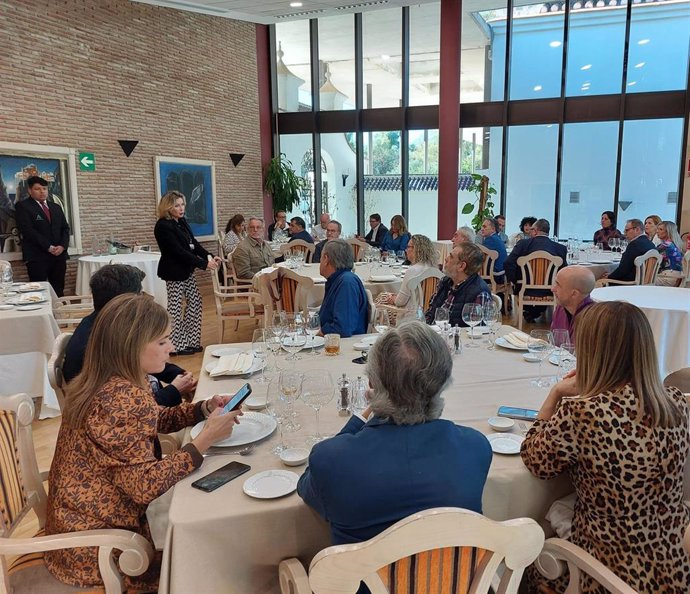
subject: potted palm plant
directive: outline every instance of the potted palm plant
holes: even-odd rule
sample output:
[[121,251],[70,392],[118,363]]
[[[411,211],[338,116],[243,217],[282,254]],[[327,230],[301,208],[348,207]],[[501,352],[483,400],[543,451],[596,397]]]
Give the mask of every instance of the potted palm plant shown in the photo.
[[273,158],[272,158],[264,173],[264,188],[272,197],[274,211],[281,211],[290,212],[295,204],[299,203],[300,197],[300,192],[307,187],[307,180],[300,176],[295,172],[292,164],[283,153]]

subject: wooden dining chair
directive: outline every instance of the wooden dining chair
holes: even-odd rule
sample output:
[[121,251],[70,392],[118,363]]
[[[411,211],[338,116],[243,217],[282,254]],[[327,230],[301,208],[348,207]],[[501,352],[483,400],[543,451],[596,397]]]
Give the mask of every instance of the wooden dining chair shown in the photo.
[[611,594],[638,594],[638,592],[627,584],[612,571],[590,554],[580,547],[566,540],[558,538],[550,538],[545,541],[543,548],[536,561],[535,565],[539,572],[551,581],[563,576],[567,567],[569,574],[569,582],[566,590],[567,594],[582,594],[580,583],[582,574],[588,575],[603,587]]
[[425,312],[438,286],[438,284],[443,277],[443,273],[434,267],[430,267],[411,280],[408,285],[411,295],[410,302],[405,306],[399,307],[394,305],[384,304],[376,305],[377,309],[388,311],[390,323],[397,326],[397,322],[401,320],[411,312],[415,312],[420,305]]
[[507,315],[507,305],[512,294],[511,285],[507,282],[505,274],[500,275],[499,282],[496,281],[495,265],[499,253],[495,250],[491,250],[480,244],[476,244],[482,252],[484,257],[480,274],[481,278],[485,280],[490,286],[492,294],[503,295],[502,302],[505,306],[506,310],[502,312]]
[[304,316],[308,316],[308,308],[309,294],[314,285],[313,279],[307,276],[303,276],[288,268],[280,267],[267,274],[262,275],[260,280],[267,285],[268,292],[270,296],[272,309],[287,313],[300,313]]
[[[27,394],[19,394],[0,399],[0,593],[53,592],[68,593],[85,592],[83,588],[71,587],[58,581],[46,568],[43,555],[45,551],[82,547],[98,547],[99,569],[105,588],[105,594],[122,594],[124,588],[122,574],[137,576],[145,572],[154,555],[153,547],[144,537],[131,531],[116,529],[89,530],[45,536],[43,532],[46,516],[47,498],[43,483],[48,478],[46,473],[39,473],[33,444],[32,425],[34,410],[32,399]],[[39,532],[31,538],[16,538],[12,536],[21,521],[32,510],[38,519]],[[121,552],[117,558],[115,551]]]
[[436,508],[414,514],[398,522],[374,538],[361,543],[329,547],[317,554],[311,562],[308,576],[299,560],[293,558],[280,562],[279,579],[282,594],[343,594],[356,592],[362,580],[373,594],[440,594],[446,592],[485,594],[491,591],[492,581],[500,583],[495,591],[504,594],[515,594],[525,568],[535,560],[544,543],[544,533],[535,520],[524,518],[497,522],[471,511],[458,508]]
[[362,261],[366,250],[369,246],[366,242],[356,239],[352,238],[345,241],[352,247],[354,260],[356,262]]
[[296,239],[280,245],[280,251],[283,256],[288,252],[294,250],[305,252],[305,263],[311,263],[315,248],[315,244],[299,239]]
[[662,258],[661,254],[656,249],[652,249],[641,255],[635,258],[634,262],[636,271],[635,279],[631,281],[625,281],[607,278],[600,281],[602,286],[615,285],[653,285],[655,284]]
[[[525,305],[556,306],[555,298],[551,291],[557,271],[563,264],[562,258],[542,250],[517,258],[517,263],[521,270],[520,290],[517,297],[518,327],[522,331],[523,319],[523,309]],[[541,296],[537,295],[528,295],[527,292],[533,290],[548,290],[549,294]]]
[[690,249],[683,255],[682,268],[682,276],[680,282],[678,286],[682,288],[690,288]]
[[91,314],[94,310],[93,299],[92,295],[79,295],[75,296],[69,296],[57,298],[53,303],[53,314],[60,328],[75,327],[81,322],[84,317]]
[[225,322],[231,320],[235,320],[235,332],[239,329],[239,320],[252,319],[260,323],[260,316],[264,316],[264,305],[260,294],[254,291],[253,285],[244,283],[221,287],[217,272],[211,270],[211,274],[218,326],[219,343],[223,343]]

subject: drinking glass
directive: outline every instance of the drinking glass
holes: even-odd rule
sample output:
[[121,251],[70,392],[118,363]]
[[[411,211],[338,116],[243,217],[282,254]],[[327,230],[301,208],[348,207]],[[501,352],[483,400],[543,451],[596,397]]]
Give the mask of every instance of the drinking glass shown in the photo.
[[450,324],[449,319],[449,309],[443,306],[436,309],[434,317],[434,323],[445,333],[447,328]]
[[620,245],[620,240],[617,238],[610,238],[608,242],[611,252],[616,252],[617,249]]
[[318,312],[314,311],[310,311],[307,319],[305,323],[305,329],[309,337],[309,341],[311,345],[311,350],[310,355],[314,356],[318,354],[315,350],[315,338],[318,333],[320,329],[320,320]]
[[252,344],[252,352],[254,357],[260,361],[261,365],[261,374],[259,378],[255,380],[256,383],[263,384],[267,383],[268,381],[264,374],[265,364],[268,352],[266,341],[265,343],[264,329],[258,328],[253,331]]
[[267,348],[273,355],[273,363],[270,370],[271,372],[275,372],[279,371],[277,359],[282,346],[283,330],[282,326],[277,326],[267,326],[264,330],[264,338]]
[[[470,328],[470,338],[474,339],[474,326],[478,325],[482,320],[482,309],[481,305],[474,303],[467,303],[463,305],[462,315],[462,319]],[[476,348],[479,346],[470,341],[467,348]]]
[[384,334],[390,327],[390,321],[388,311],[384,309],[376,310],[375,314],[374,327],[379,334]]
[[528,340],[528,351],[537,357],[539,361],[539,378],[532,381],[532,385],[542,388],[549,387],[551,382],[543,379],[542,372],[542,367],[543,361],[553,349],[553,343],[554,339],[551,331],[538,329],[530,331],[530,337]]
[[407,260],[405,250],[398,250],[396,253],[398,261],[402,264],[403,263]]
[[569,342],[561,344],[558,361],[559,371],[559,380],[563,379],[564,376],[576,367],[575,350],[575,345]]
[[287,318],[284,327],[283,338],[283,345],[290,354],[286,359],[293,362],[301,358],[296,355],[306,344],[306,337],[305,330],[300,318],[296,318],[295,314],[287,314]]
[[2,294],[6,297],[12,286],[13,282],[13,277],[11,265],[7,264],[3,264],[0,270],[0,287],[2,290]]
[[300,396],[302,392],[302,383],[304,374],[300,372],[289,370],[282,370],[279,375],[280,398],[284,401],[289,408],[289,418],[283,423],[291,428],[287,430],[297,430],[301,426],[293,420],[296,415],[294,412],[294,403]]
[[284,441],[284,431],[288,431],[287,426],[294,426],[291,415],[292,412],[288,404],[281,396],[280,386],[278,380],[274,379],[268,383],[267,389],[266,412],[276,420],[280,436],[280,443],[271,450],[274,454],[279,455],[282,451],[286,449]]
[[562,344],[570,342],[570,337],[569,333],[567,329],[552,329],[553,339],[553,345],[560,348]]
[[336,333],[329,333],[324,336],[324,348],[326,356],[336,356],[340,354],[340,335]]
[[307,405],[315,410],[316,422],[316,431],[314,435],[309,437],[309,443],[313,444],[321,441],[325,438],[320,434],[319,421],[319,413],[320,409],[331,401],[334,395],[334,384],[330,373],[324,370],[310,370],[304,374],[302,385],[302,399]]
[[487,350],[495,350],[495,333],[502,323],[502,313],[495,303],[486,304],[482,309],[482,315],[484,323],[489,327],[490,333],[489,345],[488,345]]
[[597,242],[596,244],[596,248],[598,252],[602,252],[603,250],[603,243],[601,242]]

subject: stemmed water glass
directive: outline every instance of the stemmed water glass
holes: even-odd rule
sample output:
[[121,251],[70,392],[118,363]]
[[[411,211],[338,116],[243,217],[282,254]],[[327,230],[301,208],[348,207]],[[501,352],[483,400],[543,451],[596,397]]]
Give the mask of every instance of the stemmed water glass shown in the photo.
[[608,241],[609,246],[611,250],[611,252],[616,252],[617,248],[621,247],[620,246],[620,239],[618,238],[610,238]]
[[434,317],[434,322],[441,330],[444,334],[446,332],[447,328],[450,324],[449,317],[449,310],[446,306],[442,306],[436,309]]
[[307,405],[315,410],[316,422],[316,433],[308,439],[311,444],[321,442],[324,438],[320,433],[319,424],[319,413],[320,409],[331,401],[334,395],[334,384],[330,373],[324,370],[312,370],[305,373],[302,383],[302,399]]
[[294,402],[301,396],[302,390],[302,385],[304,374],[300,372],[289,370],[282,370],[279,375],[280,398],[286,403],[289,408],[289,418],[286,423],[292,427],[288,430],[296,430],[300,428],[299,424],[292,420],[297,415],[294,411]]
[[282,346],[283,329],[282,326],[267,326],[264,330],[264,338],[267,348],[273,355],[273,364],[270,369],[270,372],[275,372],[279,371],[279,368],[277,360],[277,356]]
[[528,340],[528,351],[537,357],[539,362],[539,378],[532,381],[532,385],[542,388],[549,387],[551,382],[543,379],[542,372],[542,367],[543,361],[553,349],[554,338],[551,331],[538,329],[530,331],[530,336]]
[[309,337],[309,341],[311,345],[311,350],[310,355],[314,356],[318,354],[315,350],[315,338],[318,333],[320,329],[320,319],[319,315],[317,311],[309,311],[308,317],[305,322],[305,329]]
[[[462,319],[470,328],[470,338],[474,339],[474,327],[482,321],[483,314],[481,305],[474,303],[467,303],[463,305],[462,315]],[[479,346],[471,342],[470,342],[467,348],[476,348]]]
[[2,290],[2,294],[6,297],[12,286],[13,282],[13,278],[11,265],[7,264],[0,267],[0,287]]
[[405,250],[398,250],[396,253],[398,261],[402,264],[406,261],[406,254]]
[[490,331],[490,337],[489,344],[487,348],[489,350],[495,350],[495,333],[502,323],[502,314],[499,307],[494,302],[487,304],[482,308],[482,317],[484,322],[488,327]]
[[296,355],[306,344],[306,336],[304,326],[300,316],[299,318],[293,314],[288,314],[284,327],[283,338],[283,345],[290,354],[286,359],[293,362],[301,358]]
[[275,419],[277,423],[280,435],[280,443],[272,449],[272,453],[279,455],[286,447],[284,441],[284,431],[295,431],[295,426],[292,420],[292,411],[290,406],[281,396],[279,381],[275,379],[269,382],[267,389],[266,407],[267,413]]
[[264,330],[260,328],[253,330],[252,345],[251,347],[254,358],[260,360],[261,370],[261,374],[258,379],[254,380],[256,383],[263,384],[267,383],[268,381],[264,373],[267,355],[267,345],[265,341]]
[[559,367],[559,379],[563,379],[565,375],[575,368],[576,364],[575,351],[575,345],[569,342],[565,342],[560,345],[560,348],[558,361]]

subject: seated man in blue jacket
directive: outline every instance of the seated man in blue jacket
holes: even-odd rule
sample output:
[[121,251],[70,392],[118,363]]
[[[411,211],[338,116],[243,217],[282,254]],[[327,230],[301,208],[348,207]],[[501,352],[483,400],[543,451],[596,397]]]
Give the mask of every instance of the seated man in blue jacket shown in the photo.
[[331,525],[332,544],[346,544],[368,540],[403,518],[424,510],[444,506],[464,508],[482,513],[482,493],[492,459],[490,444],[481,432],[440,419],[444,405],[442,393],[451,380],[452,358],[442,338],[425,324],[413,320],[390,329],[371,348],[367,370],[370,384],[369,406],[361,416],[352,416],[339,434],[314,446],[309,458],[309,466],[298,482],[298,495]]
[[348,337],[358,334],[366,334],[368,323],[368,299],[362,282],[352,270],[354,263],[353,250],[348,243],[340,239],[333,239],[325,243],[320,260],[320,274],[326,278],[325,293],[319,314],[321,325],[321,334],[337,333],[342,337]]
[[290,221],[289,227],[290,233],[290,238],[289,242],[296,240],[302,240],[313,244],[314,240],[310,233],[305,230],[306,224],[304,220],[300,217],[293,217]]
[[[63,376],[66,382],[71,381],[82,369],[87,345],[94,322],[101,309],[112,299],[121,294],[142,292],[142,281],[145,276],[143,271],[133,266],[120,264],[111,264],[98,269],[90,279],[90,284],[94,305],[94,312],[84,318],[77,327],[67,345],[63,367]],[[177,406],[183,399],[191,401],[197,382],[192,374],[174,364],[166,363],[164,370],[147,378],[151,385],[156,401],[162,406]],[[164,387],[160,386],[161,381],[170,384]]]
[[494,280],[498,285],[502,285],[505,281],[504,264],[507,257],[507,253],[505,245],[503,241],[500,237],[497,230],[497,219],[487,218],[482,223],[480,232],[483,239],[482,243],[485,248],[496,251],[498,256],[494,263]]

